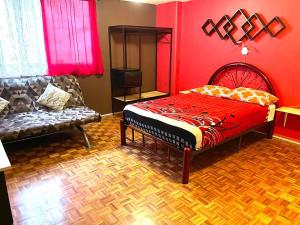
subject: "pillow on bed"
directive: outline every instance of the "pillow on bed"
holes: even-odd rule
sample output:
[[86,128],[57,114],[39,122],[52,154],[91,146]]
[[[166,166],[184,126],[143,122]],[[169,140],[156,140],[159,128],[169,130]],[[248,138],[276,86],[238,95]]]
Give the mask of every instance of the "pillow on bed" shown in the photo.
[[229,97],[232,91],[231,89],[226,87],[214,85],[206,85],[204,86],[199,88],[193,89],[192,88],[191,92],[198,92],[198,93],[212,96],[219,97]]
[[235,89],[234,89],[230,95],[229,96],[230,99],[246,102],[251,103],[262,105],[262,106],[274,104],[277,102],[278,98],[275,96],[269,93],[262,91],[254,89],[242,87],[240,87]]

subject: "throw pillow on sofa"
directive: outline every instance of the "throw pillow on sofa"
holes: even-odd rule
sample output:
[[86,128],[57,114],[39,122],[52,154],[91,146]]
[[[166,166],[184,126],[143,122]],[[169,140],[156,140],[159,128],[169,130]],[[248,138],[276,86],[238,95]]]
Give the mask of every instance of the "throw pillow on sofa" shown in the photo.
[[49,83],[46,88],[46,89],[40,97],[38,98],[37,102],[45,106],[55,110],[62,110],[68,101],[71,96],[72,95],[56,87]]
[[0,97],[0,111],[1,113],[4,109],[9,103],[10,102]]

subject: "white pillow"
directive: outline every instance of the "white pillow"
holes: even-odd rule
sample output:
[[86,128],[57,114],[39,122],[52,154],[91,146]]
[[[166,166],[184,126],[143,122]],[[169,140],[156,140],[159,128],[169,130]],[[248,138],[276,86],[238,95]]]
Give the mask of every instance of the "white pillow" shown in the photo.
[[72,95],[56,87],[49,83],[46,88],[46,89],[42,95],[38,98],[37,102],[45,106],[55,110],[62,110],[65,105],[71,96]]
[[0,111],[1,113],[4,109],[9,103],[10,102],[0,97]]

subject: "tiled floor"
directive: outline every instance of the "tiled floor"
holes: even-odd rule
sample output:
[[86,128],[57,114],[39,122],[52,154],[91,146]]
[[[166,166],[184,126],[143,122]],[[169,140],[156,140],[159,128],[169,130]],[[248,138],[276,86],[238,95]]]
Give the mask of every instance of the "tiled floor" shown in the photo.
[[159,154],[155,155],[152,151],[135,147],[119,147],[119,117],[105,117],[101,123],[89,124],[86,128],[94,146],[91,150],[87,151],[84,147],[82,138],[78,133],[73,135],[59,135],[5,146],[12,164],[13,168],[6,172],[8,189],[12,207],[15,224],[26,224],[30,225],[41,224],[133,224],[137,225],[164,224],[300,224],[300,146],[274,139],[272,140],[262,138],[257,135],[248,135],[241,150],[236,152],[237,140],[197,156],[193,161],[190,182],[187,186],[180,183],[181,173],[181,157],[173,155],[171,162],[167,161],[161,145]]

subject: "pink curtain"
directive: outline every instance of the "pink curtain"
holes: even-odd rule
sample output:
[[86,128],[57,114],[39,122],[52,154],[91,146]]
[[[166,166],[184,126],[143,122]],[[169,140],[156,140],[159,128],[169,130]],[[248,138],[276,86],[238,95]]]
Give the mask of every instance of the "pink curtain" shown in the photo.
[[48,74],[51,75],[69,74],[78,75],[86,75],[103,74],[103,67],[101,54],[97,27],[96,8],[96,4],[95,0],[41,0],[42,6],[44,30],[45,44],[48,66]]

